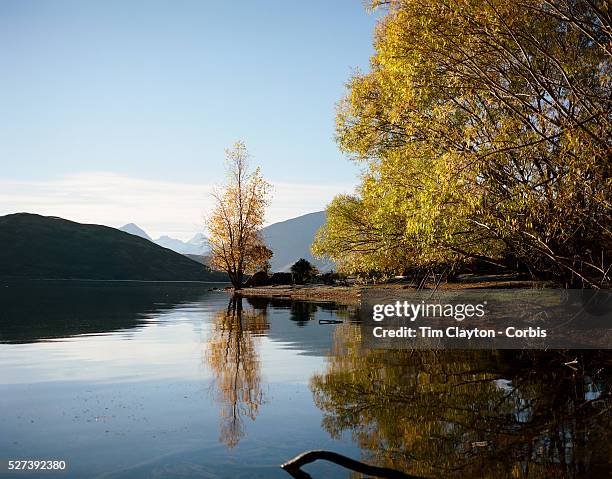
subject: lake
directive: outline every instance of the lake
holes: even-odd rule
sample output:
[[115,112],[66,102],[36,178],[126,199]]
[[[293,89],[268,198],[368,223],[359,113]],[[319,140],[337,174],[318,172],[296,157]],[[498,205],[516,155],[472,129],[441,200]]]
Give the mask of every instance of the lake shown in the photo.
[[[278,465],[309,449],[327,449],[373,464],[429,477],[609,477],[612,460],[612,360],[606,351],[387,351],[363,349],[356,311],[349,307],[325,303],[231,297],[210,284],[180,283],[40,281],[32,282],[0,282],[0,459],[63,459],[68,469],[57,477],[136,478],[290,478]],[[335,465],[319,461],[304,468],[313,478],[358,477]],[[50,473],[16,473],[13,477],[56,477]]]

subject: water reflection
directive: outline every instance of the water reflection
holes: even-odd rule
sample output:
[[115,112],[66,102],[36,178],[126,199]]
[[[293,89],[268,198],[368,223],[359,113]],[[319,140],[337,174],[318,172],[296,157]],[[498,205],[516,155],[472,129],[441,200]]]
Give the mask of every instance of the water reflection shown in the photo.
[[325,413],[323,426],[334,438],[349,430],[372,463],[427,477],[601,477],[609,473],[612,454],[611,438],[612,408],[610,371],[612,357],[608,352],[502,351],[404,351],[363,350],[358,326],[345,324],[336,329],[333,351],[324,373],[314,375],[310,382],[315,402]]
[[[195,464],[192,476],[251,477],[259,470],[259,477],[285,477],[278,464],[307,449],[330,449],[358,459],[360,449],[366,462],[429,477],[607,477],[612,459],[612,356],[606,352],[503,351],[389,351],[364,349],[354,309],[334,304],[259,298],[229,298],[222,293],[207,293],[208,285],[77,283],[54,284],[38,282],[21,289],[0,284],[0,341],[19,344],[0,344],[3,372],[0,388],[1,423],[0,448],[16,458],[26,447],[40,457],[51,454],[75,457],[72,477],[89,477],[88,470],[108,474],[110,465],[120,461],[128,478],[133,464],[145,464],[151,455],[159,459],[147,471]],[[336,469],[326,474],[312,464],[313,477],[346,477]],[[218,410],[222,410],[218,438],[233,451],[217,445]],[[203,392],[212,377],[214,401]],[[36,343],[46,338],[67,338],[71,340]]]
[[[284,323],[288,319],[294,322],[290,329],[302,328],[313,321],[317,315],[329,315],[335,317],[356,317],[356,312],[350,308],[322,302],[293,301],[288,299],[232,296],[229,300],[226,308],[215,312],[211,321],[211,332],[204,346],[204,358],[214,377],[212,388],[216,400],[220,406],[220,441],[232,448],[238,444],[245,434],[247,420],[255,421],[265,400],[262,384],[261,364],[258,340],[264,335],[287,344],[294,343],[306,353],[323,354],[329,351],[329,346],[319,353],[321,347],[309,337],[301,333],[296,336],[277,323],[276,334],[272,334],[270,320],[274,312],[288,312],[279,318]],[[331,331],[322,328],[315,332],[319,339],[322,332],[330,335]]]
[[[270,303],[254,306],[246,301],[230,300],[227,294],[207,291],[214,285],[39,281],[0,283],[2,304],[0,311],[0,362],[2,369],[0,391],[0,448],[7,457],[21,457],[26,450],[31,456],[66,458],[71,466],[65,477],[231,477],[258,478],[286,477],[277,466],[298,451],[315,446],[331,449],[356,457],[358,449],[351,441],[333,441],[320,426],[321,413],[313,403],[307,380],[323,365],[323,355],[330,350],[332,326],[320,326],[316,320],[336,313],[320,308],[302,328],[290,319],[290,309]],[[314,477],[346,477],[327,473],[324,466],[313,465]],[[215,400],[206,392],[212,382]],[[206,362],[202,364],[203,343],[206,347]],[[219,405],[223,413],[219,435]]]
[[233,447],[238,443],[244,434],[244,419],[255,420],[260,407],[264,401],[261,382],[261,367],[256,343],[257,337],[269,329],[265,313],[254,310],[244,310],[242,297],[233,296],[230,300],[226,310],[217,311],[212,320],[212,327],[205,354],[206,360],[214,375],[214,386],[218,401],[221,405],[221,414],[220,440],[228,446]]
[[118,330],[134,328],[144,325],[148,319],[162,312],[172,310],[184,304],[189,304],[201,299],[207,289],[215,285],[204,285],[200,283],[189,283],[85,281],[0,281],[0,342],[9,343],[27,343],[56,338],[66,338],[85,334],[106,333]]
[[357,317],[357,312],[354,307],[331,302],[303,301],[284,298],[274,298],[258,297],[254,296],[245,298],[250,306],[265,314],[271,309],[287,311],[289,319],[294,322],[299,327],[305,327],[309,322],[314,320],[318,313],[327,313],[330,319],[338,319],[339,318],[351,321]]
[[[311,375],[310,384],[314,402],[324,413],[322,426],[332,439],[341,439],[347,432],[361,449],[367,462],[425,477],[595,477],[607,474],[611,461],[612,392],[611,381],[612,354],[600,351],[432,351],[368,350],[363,348],[360,326],[350,320],[355,316],[353,309],[323,303],[319,304],[277,299],[249,298],[244,307],[242,298],[232,298],[225,310],[216,313],[208,342],[206,359],[215,377],[215,391],[221,407],[221,441],[233,448],[244,435],[246,419],[255,420],[264,401],[258,343],[259,336],[279,335],[282,330],[274,317],[283,310],[280,322],[290,319],[298,326],[318,324],[312,320],[326,314],[346,321],[328,332],[334,336],[327,356],[325,372]],[[305,337],[302,346],[307,348],[309,344]]]

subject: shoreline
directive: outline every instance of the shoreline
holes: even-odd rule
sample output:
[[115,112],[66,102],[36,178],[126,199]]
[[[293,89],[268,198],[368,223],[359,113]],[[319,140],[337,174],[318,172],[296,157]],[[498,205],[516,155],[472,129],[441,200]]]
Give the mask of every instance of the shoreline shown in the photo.
[[[255,297],[278,298],[303,301],[331,302],[348,305],[360,305],[362,292],[366,290],[383,290],[391,293],[417,289],[415,285],[406,283],[394,283],[390,284],[338,286],[317,284],[297,285],[283,285],[259,286],[234,290],[235,294],[245,297]],[[454,283],[446,283],[438,285],[438,289],[445,290],[488,289],[537,288],[545,287],[543,282],[514,280],[501,280],[497,279],[491,280],[484,279],[480,281],[470,281]],[[424,289],[433,289],[437,286],[432,284],[427,284]]]
[[275,286],[261,286],[241,289],[233,291],[238,295],[245,297],[254,297],[277,298],[287,299],[299,301],[308,301],[331,302],[348,305],[360,305],[362,286],[340,286],[318,285],[277,285]]

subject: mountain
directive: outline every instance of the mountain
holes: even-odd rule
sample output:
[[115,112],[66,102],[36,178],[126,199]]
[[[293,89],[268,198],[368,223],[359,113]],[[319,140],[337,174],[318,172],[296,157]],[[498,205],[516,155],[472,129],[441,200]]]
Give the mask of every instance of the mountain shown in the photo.
[[142,229],[132,222],[119,228],[118,229],[124,232],[144,238],[161,246],[172,250],[178,253],[186,255],[203,255],[209,250],[206,237],[201,233],[195,234],[193,238],[186,242],[164,235],[155,240],[154,240]]
[[183,251],[185,244],[183,241],[164,235],[153,241],[158,245],[172,250],[179,253],[184,254],[184,251]]
[[119,230],[130,234],[135,235],[148,240],[153,241],[151,237],[143,230],[135,224],[134,223],[130,223],[118,228]]
[[0,217],[0,277],[24,278],[126,280],[174,281],[228,281],[225,274],[211,271],[202,265],[182,255],[159,246],[143,238],[106,226],[77,223],[60,218],[24,213],[18,213]]
[[316,266],[321,271],[328,271],[334,269],[334,263],[315,259],[309,250],[317,230],[325,223],[326,215],[325,211],[321,211],[304,215],[268,226],[262,229],[262,234],[265,242],[274,253],[271,261],[272,271],[288,271],[292,264],[300,258],[304,258]]
[[187,243],[187,244],[195,246],[200,249],[200,254],[204,254],[210,250],[210,248],[207,237],[202,233],[196,233]]
[[191,243],[193,239],[188,242],[184,242],[180,240],[165,235],[153,241],[157,244],[165,248],[167,248],[181,254],[188,254],[201,255],[204,253],[204,249],[203,245],[199,244]]

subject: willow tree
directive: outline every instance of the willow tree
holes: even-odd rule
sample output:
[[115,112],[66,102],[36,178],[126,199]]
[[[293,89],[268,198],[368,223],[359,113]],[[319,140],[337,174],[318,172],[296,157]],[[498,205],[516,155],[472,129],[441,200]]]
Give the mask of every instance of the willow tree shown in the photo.
[[365,165],[364,181],[355,197],[338,197],[328,212],[328,222],[314,248],[350,269],[368,269],[379,264],[384,269],[399,273],[411,266],[440,265],[477,259],[530,270],[536,277],[553,277],[568,285],[609,285],[612,260],[612,62],[612,14],[609,2],[601,0],[492,0],[485,2],[478,0],[373,0],[370,6],[388,9],[376,27],[375,50],[369,73],[355,75],[348,84],[348,93],[338,106],[337,137],[341,149]]
[[226,150],[227,174],[227,183],[222,190],[213,192],[216,205],[208,220],[209,240],[211,248],[211,265],[227,273],[234,288],[238,289],[242,287],[245,274],[252,273],[265,267],[272,256],[272,251],[262,242],[261,231],[265,217],[265,210],[269,203],[270,184],[262,178],[259,167],[249,172],[248,159],[249,155],[243,142],[236,142],[233,148]]

